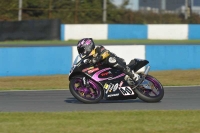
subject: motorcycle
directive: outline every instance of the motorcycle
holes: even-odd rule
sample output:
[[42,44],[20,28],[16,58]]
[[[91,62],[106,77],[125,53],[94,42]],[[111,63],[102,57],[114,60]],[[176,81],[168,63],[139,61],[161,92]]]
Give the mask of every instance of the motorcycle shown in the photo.
[[[69,84],[69,89],[71,93],[75,98],[81,102],[86,103],[96,103],[100,102],[103,98],[107,100],[119,100],[134,99],[138,98],[145,102],[159,102],[163,98],[164,94],[164,89],[161,83],[154,77],[148,74],[151,66],[147,66],[144,72],[145,73],[139,72],[140,78],[137,84],[133,86],[131,82],[130,78],[121,71],[115,68],[111,68],[103,64],[98,64],[94,66],[90,65],[78,56],[77,56],[70,71],[69,78],[70,83]],[[135,73],[141,68],[147,65],[149,61],[141,59],[132,59],[128,65]]]

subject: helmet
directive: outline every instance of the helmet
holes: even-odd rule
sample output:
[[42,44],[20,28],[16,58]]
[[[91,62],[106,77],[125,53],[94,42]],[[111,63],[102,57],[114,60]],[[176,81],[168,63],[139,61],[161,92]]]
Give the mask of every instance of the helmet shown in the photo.
[[91,52],[95,47],[95,45],[92,38],[84,38],[80,40],[77,45],[77,49],[79,54],[81,58],[86,58]]

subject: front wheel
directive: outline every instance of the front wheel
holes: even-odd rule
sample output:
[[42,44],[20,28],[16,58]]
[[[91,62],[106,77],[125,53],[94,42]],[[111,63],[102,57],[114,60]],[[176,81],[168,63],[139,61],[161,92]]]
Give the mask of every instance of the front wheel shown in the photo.
[[84,103],[97,103],[102,99],[104,94],[102,89],[101,88],[97,83],[90,79],[88,79],[88,85],[86,86],[84,86],[83,81],[83,77],[79,75],[80,76],[73,77],[70,81],[69,88],[72,95],[78,100]]
[[135,90],[135,91],[138,95],[138,97],[142,100],[146,102],[158,102],[163,98],[164,94],[164,89],[161,83],[155,78],[153,76],[147,75],[144,80]]

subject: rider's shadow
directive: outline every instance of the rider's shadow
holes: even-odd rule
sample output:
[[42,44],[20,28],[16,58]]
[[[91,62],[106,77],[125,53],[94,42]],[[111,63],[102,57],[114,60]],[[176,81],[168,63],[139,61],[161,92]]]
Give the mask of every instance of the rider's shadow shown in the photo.
[[[110,100],[102,99],[99,103],[95,103],[93,104],[97,104],[101,103],[99,104],[103,103],[101,104],[112,103],[146,103],[144,102],[143,101],[139,99],[135,99],[121,100]],[[75,98],[71,97],[72,98],[68,98],[64,101],[67,103],[76,104],[85,104],[79,101]]]

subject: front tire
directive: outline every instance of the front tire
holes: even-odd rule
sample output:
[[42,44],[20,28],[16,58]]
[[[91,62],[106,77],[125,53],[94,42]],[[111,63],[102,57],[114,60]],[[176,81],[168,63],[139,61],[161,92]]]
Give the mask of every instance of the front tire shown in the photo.
[[[146,79],[142,82],[147,82],[148,84],[142,85],[142,84],[138,86],[135,90],[135,91],[138,95],[138,97],[142,100],[146,102],[159,102],[164,96],[164,89],[161,83],[155,78],[152,76],[148,75],[144,78]],[[147,85],[146,87],[148,87],[151,89],[146,89],[145,86],[145,85]]]
[[88,87],[85,87],[83,84],[83,76],[79,75],[74,77],[70,80],[69,89],[71,93],[75,98],[81,102],[86,103],[97,103],[102,99],[104,94],[103,90],[97,83],[90,79],[88,79]]

